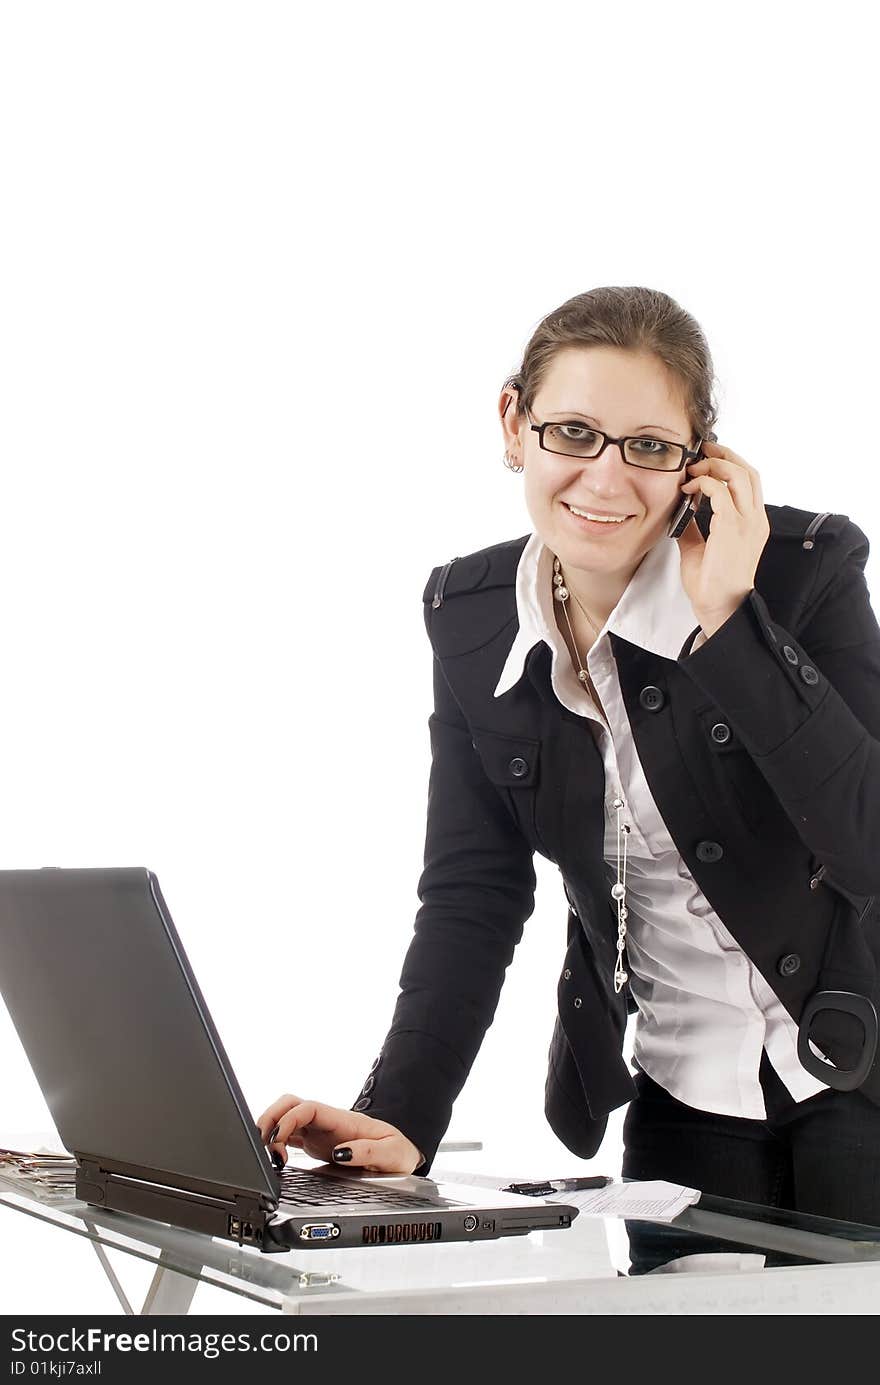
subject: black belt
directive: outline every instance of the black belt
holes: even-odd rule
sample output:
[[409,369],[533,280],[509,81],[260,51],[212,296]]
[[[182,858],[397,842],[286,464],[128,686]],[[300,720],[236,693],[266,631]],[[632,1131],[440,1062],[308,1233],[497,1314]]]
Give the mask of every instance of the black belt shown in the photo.
[[[812,1075],[836,1090],[849,1091],[861,1086],[873,1066],[878,1046],[878,1016],[875,1006],[867,996],[847,991],[826,990],[815,992],[807,1001],[800,1020],[797,1044],[797,1055],[802,1067]],[[816,1056],[809,1047],[809,1028],[816,1015],[824,1010],[834,1010],[852,1015],[860,1021],[865,1031],[861,1053],[855,1065],[847,1069],[839,1068]]]

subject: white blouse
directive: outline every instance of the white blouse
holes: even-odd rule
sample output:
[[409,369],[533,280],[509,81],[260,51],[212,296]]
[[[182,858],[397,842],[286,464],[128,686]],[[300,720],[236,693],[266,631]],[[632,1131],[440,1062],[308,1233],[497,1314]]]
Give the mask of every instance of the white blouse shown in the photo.
[[[680,1101],[701,1110],[758,1120],[767,1116],[758,1073],[763,1049],[791,1096],[798,1102],[827,1088],[800,1065],[796,1052],[797,1024],[705,898],[675,846],[650,791],[637,754],[620,687],[608,631],[667,659],[676,660],[686,640],[699,624],[681,583],[678,545],[674,539],[662,537],[645,556],[584,660],[603,707],[599,709],[577,675],[555,617],[552,578],[553,555],[535,532],[525,545],[517,570],[516,595],[519,628],[494,694],[499,698],[523,676],[525,657],[540,639],[552,649],[551,683],[561,704],[585,718],[602,755],[605,768],[605,861],[609,890],[617,875],[617,812],[612,806],[618,778],[624,801],[622,820],[631,827],[627,842],[627,968],[637,1009],[633,1056],[646,1073]],[[702,630],[691,649],[706,640]]]

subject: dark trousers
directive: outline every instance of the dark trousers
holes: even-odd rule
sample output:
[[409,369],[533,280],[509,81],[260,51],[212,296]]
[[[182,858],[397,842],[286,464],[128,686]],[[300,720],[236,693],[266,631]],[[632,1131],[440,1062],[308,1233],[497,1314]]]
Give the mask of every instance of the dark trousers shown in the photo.
[[[795,1104],[764,1053],[759,1073],[767,1112],[767,1120],[743,1119],[696,1110],[678,1101],[638,1068],[635,1075],[637,1095],[630,1104],[624,1122],[623,1178],[643,1180],[663,1179],[729,1198],[880,1227],[880,1107],[858,1092],[825,1091]],[[805,1263],[797,1258],[746,1244],[716,1241],[668,1226],[627,1221],[632,1274],[642,1274],[681,1256],[714,1252],[756,1251],[766,1254],[766,1266]]]

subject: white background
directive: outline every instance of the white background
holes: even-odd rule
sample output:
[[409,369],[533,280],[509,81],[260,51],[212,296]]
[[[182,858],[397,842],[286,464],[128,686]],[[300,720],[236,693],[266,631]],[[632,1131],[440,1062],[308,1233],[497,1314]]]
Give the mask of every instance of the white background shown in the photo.
[[[719,379],[719,438],[760,470],[766,502],[848,513],[872,539],[877,527],[874,51],[864,5],[563,4],[332,5],[151,0],[147,3],[6,3],[0,11],[0,328],[3,618],[1,867],[143,865],[154,869],[254,1115],[285,1090],[349,1107],[386,1033],[415,913],[424,837],[432,676],[421,594],[434,565],[531,530],[518,477],[505,470],[496,397],[541,318],[565,299],[602,283],[661,287],[697,316],[709,338]],[[543,1085],[567,911],[557,870],[537,857],[538,897],[496,1015],[454,1114],[448,1137],[481,1138],[499,1163],[558,1175],[581,1168],[543,1122]],[[44,1128],[51,1121],[11,1023],[0,1009],[5,1130]],[[621,1110],[592,1168],[619,1172]],[[83,1311],[98,1301],[85,1276],[67,1287],[66,1307]],[[16,1274],[6,1303],[40,1308]]]

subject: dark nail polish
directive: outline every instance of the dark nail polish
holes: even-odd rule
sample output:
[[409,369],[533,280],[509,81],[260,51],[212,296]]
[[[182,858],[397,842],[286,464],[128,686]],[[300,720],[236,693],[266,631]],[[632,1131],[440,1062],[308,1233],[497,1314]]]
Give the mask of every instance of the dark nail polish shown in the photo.
[[270,1132],[265,1143],[269,1144],[273,1143],[277,1138],[279,1129],[279,1125],[277,1123]]
[[281,1155],[273,1151],[271,1154],[271,1159],[274,1166],[278,1171],[282,1171],[284,1169],[285,1165],[284,1161]]
[[342,1147],[333,1150],[332,1155],[334,1161],[341,1162],[347,1162],[351,1160],[352,1156],[352,1150],[348,1147]]

